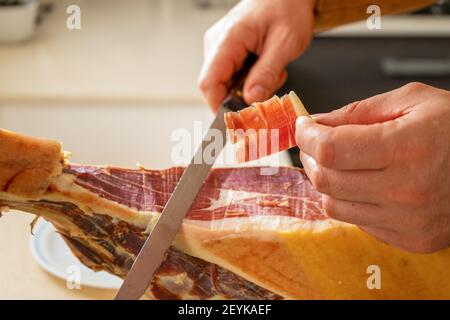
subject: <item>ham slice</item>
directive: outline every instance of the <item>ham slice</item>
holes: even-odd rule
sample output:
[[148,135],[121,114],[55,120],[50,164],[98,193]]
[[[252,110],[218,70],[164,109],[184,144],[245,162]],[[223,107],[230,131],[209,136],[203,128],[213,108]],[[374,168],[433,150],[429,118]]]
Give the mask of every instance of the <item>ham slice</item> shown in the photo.
[[271,154],[289,149],[296,145],[295,132],[295,123],[298,116],[308,116],[308,113],[297,95],[292,91],[280,98],[275,96],[268,100],[263,102],[258,102],[244,109],[237,112],[227,112],[224,116],[228,131],[228,134],[231,142],[236,145],[236,158],[238,162],[245,162],[255,160]]
[[[261,167],[214,169],[208,177],[148,290],[148,296],[157,299],[324,299],[450,298],[450,249],[427,255],[408,253],[378,241],[354,226],[327,218],[321,208],[321,196],[313,187],[302,170],[294,168],[280,168],[272,175],[261,175]],[[71,164],[66,160],[58,142],[31,138],[0,130],[0,207],[6,212],[7,207],[36,214],[52,222],[81,262],[95,270],[105,270],[121,277],[125,276],[183,172],[183,167],[163,170],[132,169]],[[371,289],[367,287],[369,267],[376,265],[381,271],[381,289]],[[32,152],[21,152],[31,147]]]

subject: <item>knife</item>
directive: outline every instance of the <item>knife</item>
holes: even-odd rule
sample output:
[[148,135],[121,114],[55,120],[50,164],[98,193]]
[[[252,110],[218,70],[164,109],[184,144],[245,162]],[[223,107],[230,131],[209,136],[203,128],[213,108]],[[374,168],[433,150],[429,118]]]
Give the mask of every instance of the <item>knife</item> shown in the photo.
[[[196,153],[182,175],[175,189],[164,208],[155,226],[146,240],[125,279],[115,298],[117,300],[136,300],[142,296],[150,285],[155,273],[164,259],[167,251],[171,245],[179,229],[186,214],[194,201],[210,170],[226,143],[226,127],[223,114],[228,111],[237,111],[247,106],[242,99],[243,84],[249,71],[257,59],[256,55],[250,54],[245,61],[241,69],[233,76],[230,91],[217,114]],[[222,135],[223,143],[216,145],[214,155],[208,155],[208,162],[203,161],[203,152],[212,141],[207,140],[213,131],[217,133],[218,129]]]

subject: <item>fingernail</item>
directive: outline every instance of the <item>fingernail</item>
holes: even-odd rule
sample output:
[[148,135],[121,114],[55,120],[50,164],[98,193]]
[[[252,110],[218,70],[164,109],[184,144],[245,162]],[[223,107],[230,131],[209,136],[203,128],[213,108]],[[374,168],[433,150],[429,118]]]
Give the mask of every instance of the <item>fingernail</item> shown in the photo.
[[300,159],[304,167],[306,166],[311,169],[317,167],[317,163],[314,158],[311,157],[305,153],[301,152],[300,155]]
[[297,116],[296,123],[296,127],[297,127],[310,122],[313,121],[310,117],[306,116],[299,116],[298,118]]
[[299,116],[298,118],[297,116],[296,123],[295,138],[297,145],[300,145],[300,136],[302,132],[299,128],[303,125],[310,121],[313,121],[310,117],[306,116]]
[[317,163],[314,158],[311,157],[307,155],[305,155],[304,159],[308,164],[311,167],[309,168],[313,168],[317,167]]
[[262,86],[260,85],[253,85],[248,91],[248,100],[252,101],[251,102],[251,103],[256,102],[260,102],[264,100],[268,95],[268,90]]

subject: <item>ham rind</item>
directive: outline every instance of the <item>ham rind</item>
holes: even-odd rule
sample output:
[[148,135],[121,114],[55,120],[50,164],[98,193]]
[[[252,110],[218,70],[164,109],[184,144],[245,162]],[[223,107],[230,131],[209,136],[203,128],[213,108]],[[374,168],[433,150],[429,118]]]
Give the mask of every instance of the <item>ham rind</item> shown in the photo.
[[[321,196],[313,187],[302,170],[294,168],[279,168],[270,176],[262,167],[213,169],[187,215],[178,234],[156,274],[147,292],[150,297],[159,299],[450,299],[450,248],[426,255],[405,252],[378,241],[355,226],[330,219],[322,211]],[[2,174],[0,197],[0,207],[20,210],[36,214],[52,222],[81,262],[95,270],[105,270],[124,278],[183,172],[183,168],[155,170],[89,166],[70,164],[54,151],[59,145],[55,142],[33,140],[31,144],[39,146],[31,158],[21,153],[17,172],[0,167]],[[8,155],[12,143],[4,143],[0,148],[4,163],[15,163]],[[28,189],[22,171],[28,172],[30,167],[35,172],[49,173],[29,176],[33,183],[33,189]],[[12,139],[26,145],[28,137],[9,135]],[[374,282],[372,270],[380,270],[380,283]]]

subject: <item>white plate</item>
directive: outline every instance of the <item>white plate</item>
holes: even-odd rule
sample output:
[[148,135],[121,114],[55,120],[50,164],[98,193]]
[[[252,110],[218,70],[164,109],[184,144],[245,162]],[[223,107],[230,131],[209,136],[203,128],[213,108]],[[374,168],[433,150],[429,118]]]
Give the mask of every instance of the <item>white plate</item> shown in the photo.
[[55,230],[53,226],[48,221],[41,221],[34,227],[34,236],[31,236],[30,243],[30,247],[33,255],[41,267],[50,273],[66,281],[70,277],[74,278],[75,272],[80,285],[105,289],[118,289],[121,285],[123,280],[104,271],[98,272],[93,271],[81,264],[78,260],[72,253],[60,235]]

